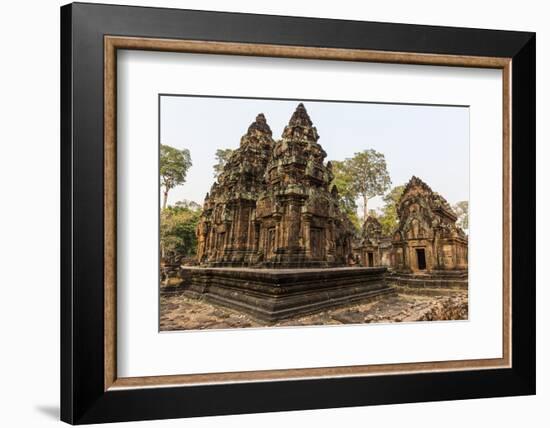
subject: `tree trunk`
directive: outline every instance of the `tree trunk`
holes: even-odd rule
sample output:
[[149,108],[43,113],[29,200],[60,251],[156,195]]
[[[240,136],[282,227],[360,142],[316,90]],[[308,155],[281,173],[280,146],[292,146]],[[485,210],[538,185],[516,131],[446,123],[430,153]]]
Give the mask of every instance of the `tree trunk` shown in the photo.
[[363,221],[367,221],[366,220],[368,216],[368,197],[365,195],[363,195],[364,214]]
[[163,193],[163,200],[162,209],[164,210],[166,208],[167,202],[168,190],[165,190]]

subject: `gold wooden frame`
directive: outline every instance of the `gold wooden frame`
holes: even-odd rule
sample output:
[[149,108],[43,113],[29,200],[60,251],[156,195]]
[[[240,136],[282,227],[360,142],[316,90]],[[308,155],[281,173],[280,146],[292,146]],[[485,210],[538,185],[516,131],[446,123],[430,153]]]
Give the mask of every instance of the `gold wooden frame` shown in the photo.
[[[511,148],[511,58],[426,54],[361,50],[220,42],[105,36],[104,41],[104,328],[104,391],[112,389],[243,382],[333,377],[363,376],[372,375],[505,368],[511,367],[511,204],[511,181],[512,177]],[[412,363],[276,370],[119,378],[116,374],[116,148],[116,53],[118,49],[161,51],[192,53],[330,60],[469,67],[502,69],[503,87],[503,326],[503,358]]]

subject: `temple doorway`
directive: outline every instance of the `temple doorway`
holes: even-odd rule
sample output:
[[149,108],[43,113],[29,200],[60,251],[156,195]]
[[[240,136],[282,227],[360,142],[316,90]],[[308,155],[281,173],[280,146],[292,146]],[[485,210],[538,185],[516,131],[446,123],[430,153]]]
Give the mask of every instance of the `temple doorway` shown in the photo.
[[425,251],[422,247],[422,249],[416,249],[417,263],[418,269],[421,270],[426,270],[426,262]]
[[373,252],[368,252],[368,267],[373,267],[374,265],[374,257]]

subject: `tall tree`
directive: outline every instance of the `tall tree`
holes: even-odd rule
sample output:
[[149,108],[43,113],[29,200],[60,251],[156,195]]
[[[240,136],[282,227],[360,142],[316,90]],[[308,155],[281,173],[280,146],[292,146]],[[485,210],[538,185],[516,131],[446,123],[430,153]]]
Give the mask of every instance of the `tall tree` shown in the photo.
[[163,199],[162,208],[165,209],[167,204],[168,192],[173,188],[184,183],[185,183],[187,172],[192,165],[190,153],[188,149],[179,150],[170,146],[161,144],[160,149],[160,183],[163,190]]
[[404,190],[405,186],[403,185],[399,185],[391,189],[383,198],[384,205],[381,210],[382,212],[379,218],[382,228],[383,233],[386,235],[392,234],[398,225],[397,206],[399,200]]
[[345,165],[345,161],[329,161],[332,165],[332,169],[334,176],[331,186],[336,186],[340,199],[339,201],[340,207],[347,215],[356,229],[360,230],[360,222],[357,213],[356,195],[351,191],[352,177],[347,172]]
[[467,231],[469,228],[469,201],[461,201],[454,204],[453,208],[458,218],[457,223],[463,230]]
[[353,212],[357,210],[356,198],[354,192],[351,190],[353,178],[347,172],[345,161],[331,161],[334,177],[331,186],[335,185],[337,187],[340,198],[341,206],[346,212]]
[[228,149],[217,149],[215,154],[216,162],[216,163],[213,168],[214,168],[214,177],[216,180],[223,170],[224,167],[234,150],[232,149],[226,148]]
[[372,149],[368,149],[361,152],[355,153],[353,157],[344,161],[344,167],[346,171],[346,175],[352,179],[351,184],[350,191],[358,197],[362,198],[364,219],[368,217],[368,200],[376,196],[381,195],[388,190],[391,184],[391,180],[388,172],[384,155]]

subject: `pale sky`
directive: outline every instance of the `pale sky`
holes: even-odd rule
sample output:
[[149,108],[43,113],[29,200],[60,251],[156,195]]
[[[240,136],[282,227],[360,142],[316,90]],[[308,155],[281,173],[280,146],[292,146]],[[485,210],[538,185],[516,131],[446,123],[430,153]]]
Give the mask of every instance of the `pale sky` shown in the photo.
[[[343,160],[362,150],[374,149],[384,154],[393,186],[405,183],[415,174],[447,199],[450,204],[469,199],[469,108],[462,106],[437,106],[321,101],[224,98],[162,95],[160,103],[160,139],[162,144],[190,150],[193,165],[188,172],[186,184],[170,190],[168,204],[187,199],[202,204],[205,196],[214,180],[213,167],[215,163],[215,153],[218,148],[238,149],[240,140],[258,113],[264,113],[273,133],[273,139],[278,139],[299,102],[303,102],[320,136],[319,143],[327,153],[327,160]],[[380,197],[369,200],[369,208],[380,208],[383,204]]]

